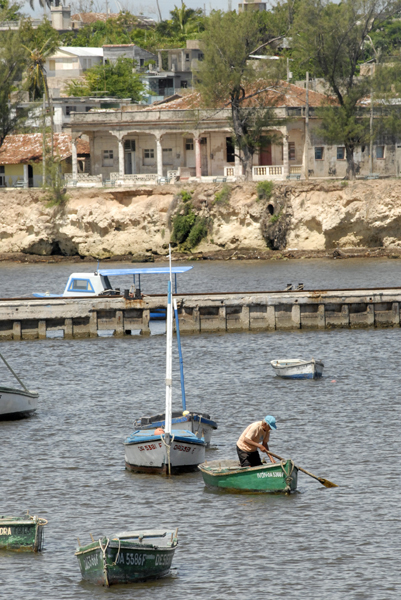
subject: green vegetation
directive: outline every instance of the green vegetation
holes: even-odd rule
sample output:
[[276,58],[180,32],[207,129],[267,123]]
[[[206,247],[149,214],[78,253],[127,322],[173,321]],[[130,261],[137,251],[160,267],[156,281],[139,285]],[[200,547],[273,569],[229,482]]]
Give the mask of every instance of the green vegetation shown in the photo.
[[277,61],[262,61],[255,63],[249,60],[249,56],[267,46],[270,40],[277,36],[273,26],[269,27],[268,22],[262,22],[257,13],[250,11],[240,13],[213,11],[209,17],[203,37],[204,49],[204,59],[200,64],[196,76],[197,86],[206,107],[218,107],[230,105],[231,111],[231,125],[236,146],[239,150],[245,178],[250,180],[253,155],[259,147],[271,143],[280,143],[281,136],[271,130],[279,124],[273,108],[281,94],[259,95],[270,89],[278,89],[278,72],[274,73],[272,67],[260,64]]
[[257,184],[257,190],[258,200],[269,200],[271,197],[274,187],[274,183],[271,181],[262,181]]
[[280,219],[282,215],[282,214],[281,210],[280,212],[272,216],[271,215],[270,221],[269,221],[271,225],[273,225],[277,223]]
[[215,194],[215,198],[213,204],[213,205],[217,205],[224,206],[229,204],[231,194],[232,190],[230,186],[226,184],[224,184],[221,190]]
[[179,245],[182,251],[190,250],[198,245],[203,238],[207,236],[207,220],[201,217],[195,213],[191,203],[191,194],[183,189],[178,196],[182,201],[178,206],[178,213],[172,218],[172,229],[171,243]]
[[84,80],[73,80],[67,87],[67,93],[72,96],[87,96],[99,91],[103,91],[107,96],[123,98],[130,98],[135,101],[140,100],[145,87],[141,81],[139,75],[132,72],[132,60],[125,58],[118,58],[116,62],[102,65],[97,65],[85,71]]
[[44,192],[43,200],[46,201],[48,207],[58,206],[66,202],[69,197],[66,193],[64,186],[61,170],[61,162],[59,156],[52,156],[49,147],[46,147],[45,162],[45,182],[43,186]]

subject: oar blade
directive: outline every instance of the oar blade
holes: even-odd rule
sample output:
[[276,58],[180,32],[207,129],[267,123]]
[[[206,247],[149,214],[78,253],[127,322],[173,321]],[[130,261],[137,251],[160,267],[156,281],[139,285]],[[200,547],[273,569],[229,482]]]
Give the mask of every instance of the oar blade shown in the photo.
[[318,478],[318,479],[322,485],[323,485],[327,488],[332,488],[339,487],[338,485],[324,478]]

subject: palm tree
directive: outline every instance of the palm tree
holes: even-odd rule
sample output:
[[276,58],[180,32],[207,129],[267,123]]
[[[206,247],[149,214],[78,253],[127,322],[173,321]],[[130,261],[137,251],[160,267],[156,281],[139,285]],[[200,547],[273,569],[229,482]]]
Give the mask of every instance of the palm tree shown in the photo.
[[51,123],[51,154],[53,158],[53,133],[54,129],[53,122],[52,105],[48,87],[47,76],[45,66],[45,62],[48,56],[54,53],[54,47],[53,40],[48,39],[42,47],[41,49],[31,49],[23,45],[22,46],[28,53],[28,63],[26,84],[31,97],[34,99],[41,96],[42,89],[44,92]]
[[[50,9],[52,5],[57,6],[61,5],[59,0],[49,0],[39,0],[39,5],[43,8],[45,8],[45,6]],[[34,0],[29,0],[30,6],[33,11],[34,9]]]

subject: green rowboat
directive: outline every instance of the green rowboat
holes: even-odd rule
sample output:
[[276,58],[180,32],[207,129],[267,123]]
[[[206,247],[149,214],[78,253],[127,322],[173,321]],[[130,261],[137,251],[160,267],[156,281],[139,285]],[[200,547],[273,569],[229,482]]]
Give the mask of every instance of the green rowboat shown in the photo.
[[201,471],[206,486],[215,489],[219,489],[231,492],[274,493],[280,492],[289,493],[296,490],[297,486],[297,478],[298,470],[292,460],[286,460],[276,463],[269,463],[254,467],[240,467],[238,460],[224,460],[220,461],[208,461],[198,466]]
[[20,551],[28,551],[39,552],[42,550],[44,541],[44,526],[48,523],[45,519],[35,516],[28,515],[22,517],[4,516],[0,516],[0,549]]
[[107,586],[124,583],[130,583],[160,578],[169,573],[175,550],[178,543],[177,536],[177,531],[163,530],[141,530],[143,531],[124,532],[117,534],[111,539],[105,537],[82,547],[80,542],[75,554],[79,562],[81,573],[83,579],[96,584]]

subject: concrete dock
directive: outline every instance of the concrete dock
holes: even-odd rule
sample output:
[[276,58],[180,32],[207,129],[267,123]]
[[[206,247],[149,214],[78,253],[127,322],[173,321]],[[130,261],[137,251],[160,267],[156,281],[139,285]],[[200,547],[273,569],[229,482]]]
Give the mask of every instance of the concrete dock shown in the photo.
[[[180,332],[185,333],[220,332],[226,331],[320,329],[382,327],[400,327],[401,288],[371,289],[358,289],[332,290],[183,294],[176,295],[180,322]],[[78,338],[97,337],[102,330],[113,331],[115,336],[130,335],[135,332],[145,335],[150,335],[149,320],[151,311],[166,307],[166,295],[147,295],[140,299],[127,299],[122,296],[89,298],[26,298],[0,299],[0,340],[46,339],[49,332],[61,331],[64,338]]]

